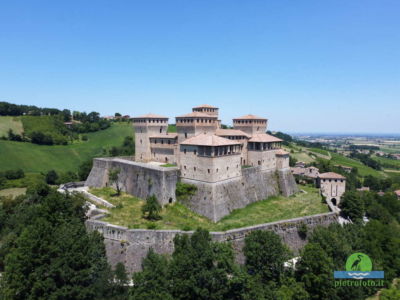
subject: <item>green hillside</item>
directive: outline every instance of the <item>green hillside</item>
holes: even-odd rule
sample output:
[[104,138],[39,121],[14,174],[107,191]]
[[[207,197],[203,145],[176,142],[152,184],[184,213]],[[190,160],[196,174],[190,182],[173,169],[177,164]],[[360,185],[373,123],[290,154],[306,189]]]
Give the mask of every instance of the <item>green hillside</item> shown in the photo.
[[0,116],[0,137],[7,136],[8,134],[9,129],[12,129],[15,134],[22,134],[23,130],[23,126],[20,117],[4,116]]
[[359,161],[357,160],[352,159],[339,154],[331,152],[332,159],[331,160],[334,165],[340,165],[352,167],[356,167],[357,168],[360,175],[364,176],[371,175],[373,176],[380,177],[384,176],[383,172],[378,171],[365,165]]
[[39,145],[28,143],[6,141],[0,140],[0,171],[22,168],[26,172],[34,173],[43,172],[53,169],[59,172],[72,171],[76,171],[80,163],[91,157],[104,155],[102,149],[107,149],[113,146],[120,146],[125,136],[133,136],[133,129],[131,124],[121,123],[116,123],[110,128],[105,130],[87,134],[89,141],[64,146],[60,145],[50,146]]

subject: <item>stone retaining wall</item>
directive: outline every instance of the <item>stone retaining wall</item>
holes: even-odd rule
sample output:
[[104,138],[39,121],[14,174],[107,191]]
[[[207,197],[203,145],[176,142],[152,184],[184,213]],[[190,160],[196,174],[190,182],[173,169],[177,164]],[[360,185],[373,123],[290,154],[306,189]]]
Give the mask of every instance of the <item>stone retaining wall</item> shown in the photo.
[[[142,260],[146,255],[149,249],[153,248],[155,252],[162,254],[172,254],[174,248],[173,239],[178,234],[192,234],[193,232],[187,232],[179,230],[161,230],[131,229],[106,223],[101,221],[91,219],[86,221],[87,228],[91,231],[95,230],[99,232],[103,235],[109,263],[114,266],[119,262],[123,262],[128,272],[132,273],[140,270]],[[236,255],[237,262],[244,263],[244,258],[242,252],[246,235],[255,230],[272,230],[282,237],[282,239],[294,253],[298,253],[301,248],[305,245],[306,241],[299,236],[298,229],[301,224],[306,224],[310,233],[317,226],[327,226],[330,224],[337,223],[338,218],[336,213],[330,213],[320,214],[258,225],[231,230],[224,232],[211,232],[212,239],[219,242],[227,242],[231,243]]]

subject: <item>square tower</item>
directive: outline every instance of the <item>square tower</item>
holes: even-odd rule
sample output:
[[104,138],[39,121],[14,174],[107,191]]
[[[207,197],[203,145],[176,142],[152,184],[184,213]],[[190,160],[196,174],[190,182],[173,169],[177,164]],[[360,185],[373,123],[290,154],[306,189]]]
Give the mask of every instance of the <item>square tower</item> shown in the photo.
[[267,122],[268,120],[266,118],[258,117],[254,115],[248,114],[250,115],[241,116],[243,117],[233,119],[233,123],[234,129],[242,130],[244,132],[252,136],[252,135],[261,133],[265,133],[267,129]]
[[209,134],[213,134],[218,129],[219,125],[217,116],[204,113],[200,112],[193,112],[188,114],[176,117],[176,126],[178,137],[178,142],[180,143],[187,139],[204,133]]
[[151,150],[150,137],[155,136],[162,135],[166,135],[168,127],[168,117],[152,114],[145,115],[133,118],[133,123],[135,131],[135,160],[139,162],[147,162],[151,160]]

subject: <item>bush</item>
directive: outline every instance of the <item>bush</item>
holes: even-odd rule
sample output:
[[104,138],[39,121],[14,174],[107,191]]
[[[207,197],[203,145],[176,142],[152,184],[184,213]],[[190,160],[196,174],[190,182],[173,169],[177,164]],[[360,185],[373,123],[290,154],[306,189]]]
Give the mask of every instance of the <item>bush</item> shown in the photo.
[[5,176],[6,178],[11,180],[15,179],[19,179],[25,177],[24,171],[21,169],[17,169],[19,170],[9,170],[5,172]]
[[55,170],[49,170],[51,171],[47,172],[46,177],[45,179],[47,184],[53,185],[57,183],[58,177],[59,179],[58,175]]
[[181,201],[186,200],[190,197],[196,194],[197,188],[195,185],[178,182],[176,185],[176,195],[178,200]]
[[143,217],[148,219],[149,220],[157,220],[161,219],[161,216],[159,214],[161,210],[161,205],[159,204],[155,195],[154,195],[147,197],[146,202],[143,206],[142,209],[142,211]]

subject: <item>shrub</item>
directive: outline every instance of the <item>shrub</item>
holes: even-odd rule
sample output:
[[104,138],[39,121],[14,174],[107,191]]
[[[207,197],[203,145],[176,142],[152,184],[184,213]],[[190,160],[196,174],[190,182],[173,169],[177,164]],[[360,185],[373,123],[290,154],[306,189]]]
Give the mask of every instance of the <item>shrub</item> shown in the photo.
[[56,184],[59,177],[58,176],[58,175],[55,170],[49,170],[51,171],[47,172],[46,177],[45,179],[47,184],[51,184],[52,185]]
[[176,195],[178,200],[181,201],[186,200],[190,197],[196,194],[197,188],[195,185],[178,182],[176,185]]
[[147,225],[147,229],[156,229],[157,227],[157,225],[153,222],[152,222]]
[[142,209],[142,211],[143,217],[148,219],[149,220],[157,220],[161,219],[161,216],[159,214],[161,210],[161,205],[159,204],[155,195],[154,195],[147,197],[146,202],[143,206]]
[[21,169],[17,169],[19,170],[9,170],[5,172],[5,176],[6,178],[11,180],[14,179],[19,179],[25,177],[24,171]]

